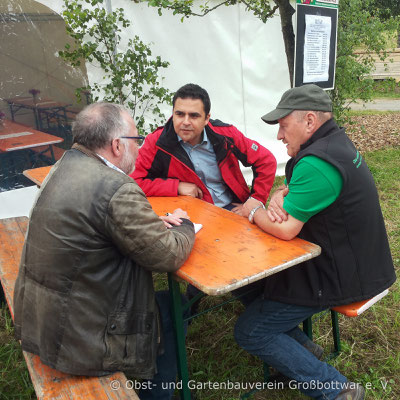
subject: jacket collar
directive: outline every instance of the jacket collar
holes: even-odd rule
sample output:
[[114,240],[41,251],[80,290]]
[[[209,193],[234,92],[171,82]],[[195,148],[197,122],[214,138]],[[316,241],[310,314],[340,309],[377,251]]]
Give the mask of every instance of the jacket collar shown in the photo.
[[188,155],[179,143],[178,138],[173,126],[172,117],[167,121],[164,127],[161,134],[156,143],[156,145],[168,153],[174,155],[178,159],[185,164],[194,171],[194,167]]
[[[179,143],[178,138],[173,126],[172,116],[167,122],[164,127],[161,134],[156,143],[156,145],[165,151],[174,156],[193,170],[195,169],[189,157],[186,152]],[[207,137],[213,146],[218,162],[222,160],[226,155],[227,148],[226,139],[224,136],[217,133],[212,129],[212,120],[206,125],[205,129]]]
[[300,151],[304,150],[306,148],[318,140],[322,138],[330,135],[331,133],[336,132],[340,129],[336,123],[333,118],[331,118],[318,128],[308,141],[301,145],[300,147]]
[[79,151],[83,153],[89,157],[96,159],[102,163],[105,164],[105,163],[95,152],[80,144],[76,143],[75,142],[71,148]]

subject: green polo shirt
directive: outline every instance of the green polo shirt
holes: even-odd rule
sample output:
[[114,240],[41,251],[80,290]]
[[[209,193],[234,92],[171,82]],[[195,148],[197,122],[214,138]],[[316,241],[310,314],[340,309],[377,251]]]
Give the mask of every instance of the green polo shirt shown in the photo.
[[326,161],[314,156],[306,156],[299,161],[294,168],[291,180],[289,186],[289,192],[284,199],[283,208],[293,217],[305,223],[313,216],[326,208],[336,200],[342,189],[343,183],[343,179],[338,169],[334,166]]

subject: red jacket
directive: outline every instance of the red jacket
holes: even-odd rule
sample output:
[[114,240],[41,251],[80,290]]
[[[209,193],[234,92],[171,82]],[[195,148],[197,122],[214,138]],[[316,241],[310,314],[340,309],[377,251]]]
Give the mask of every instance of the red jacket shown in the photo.
[[[206,127],[207,135],[214,147],[218,164],[224,181],[236,197],[239,202],[244,203],[251,196],[265,203],[267,199],[274,180],[276,169],[276,161],[271,152],[255,141],[247,138],[238,130],[234,126],[223,123],[218,120],[211,120]],[[139,152],[134,171],[131,175],[148,197],[153,196],[178,196],[178,182],[188,182],[196,184],[203,191],[203,200],[213,203],[211,194],[195,172],[193,165],[185,151],[179,143],[172,122],[172,117],[164,127],[159,128],[147,136],[145,141]],[[238,160],[246,167],[252,167],[254,177],[251,192],[248,187],[239,166]]]

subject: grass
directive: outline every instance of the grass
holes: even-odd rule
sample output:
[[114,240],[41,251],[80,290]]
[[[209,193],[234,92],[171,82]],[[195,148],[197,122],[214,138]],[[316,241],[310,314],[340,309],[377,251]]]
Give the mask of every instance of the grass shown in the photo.
[[386,79],[384,80],[376,81],[374,85],[374,89],[373,98],[380,98],[395,99],[400,98],[400,83],[395,81],[394,79]]
[[[339,319],[343,349],[340,355],[330,362],[344,375],[353,381],[362,383],[367,389],[367,399],[384,400],[396,400],[400,398],[400,284],[398,280],[392,287],[389,295],[358,318],[347,318],[340,314]],[[227,304],[223,307],[194,320],[188,330],[187,347],[191,377],[198,400],[229,400],[238,399],[241,393],[247,392],[235,386],[248,387],[252,383],[263,382],[262,363],[239,348],[233,338],[233,327],[243,308],[239,302],[235,301]],[[396,271],[400,270],[400,148],[391,148],[363,154],[374,176],[379,193]],[[0,314],[0,399],[35,399],[34,393],[19,345],[14,339],[11,319],[7,310],[3,307]],[[325,348],[328,354],[333,347],[329,314],[315,319],[314,326],[314,337],[316,342]],[[297,400],[306,398],[296,390],[282,389],[266,389],[258,392],[253,396],[254,400],[268,399],[273,400]],[[221,298],[206,297],[201,304],[199,309],[204,309],[221,301]],[[214,382],[234,386],[230,389],[214,389],[206,382]],[[165,277],[158,275],[156,279],[158,287],[166,288]],[[282,177],[277,179],[276,186],[282,183]]]
[[23,399],[36,399],[35,394],[19,343],[14,339],[13,334],[14,330],[12,320],[7,307],[5,306],[0,308],[0,400]]
[[347,111],[347,113],[349,117],[356,116],[360,116],[379,115],[397,114],[400,112],[398,111],[393,111],[387,110],[383,111],[375,110],[351,110],[351,109]]

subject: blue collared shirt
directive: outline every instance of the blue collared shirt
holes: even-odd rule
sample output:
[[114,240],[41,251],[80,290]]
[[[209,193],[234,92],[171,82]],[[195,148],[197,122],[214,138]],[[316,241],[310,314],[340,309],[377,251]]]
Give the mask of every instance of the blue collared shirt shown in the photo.
[[231,203],[233,199],[232,194],[230,190],[223,180],[221,174],[216,158],[216,156],[212,144],[208,139],[204,128],[202,142],[193,146],[188,143],[183,141],[177,134],[178,140],[188,155],[194,166],[196,174],[197,174],[209,191],[216,206],[223,207]]

